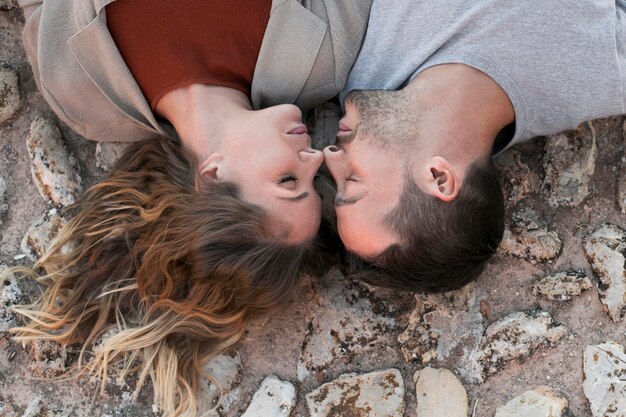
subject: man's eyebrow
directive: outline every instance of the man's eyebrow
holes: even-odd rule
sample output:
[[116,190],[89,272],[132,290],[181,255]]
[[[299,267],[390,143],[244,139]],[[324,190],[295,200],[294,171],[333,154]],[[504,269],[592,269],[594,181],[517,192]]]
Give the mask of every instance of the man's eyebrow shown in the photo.
[[295,197],[278,197],[279,199],[291,201],[299,201],[309,196],[309,192],[306,191],[301,194]]
[[345,198],[337,196],[335,198],[334,203],[335,207],[339,207],[349,205],[355,204],[357,202],[365,195],[363,194],[358,194],[354,196],[349,198]]

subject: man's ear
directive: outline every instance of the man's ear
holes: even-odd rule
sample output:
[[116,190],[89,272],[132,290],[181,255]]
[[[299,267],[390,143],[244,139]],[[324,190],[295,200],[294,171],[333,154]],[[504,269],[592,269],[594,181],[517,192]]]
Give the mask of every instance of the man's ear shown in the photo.
[[418,186],[425,192],[443,201],[448,202],[454,200],[459,193],[461,184],[457,170],[449,161],[442,157],[436,156],[429,159],[422,171]]
[[199,167],[197,176],[196,177],[195,187],[196,191],[202,191],[206,185],[221,181],[223,171],[223,156],[218,153],[212,153],[207,159],[203,161]]

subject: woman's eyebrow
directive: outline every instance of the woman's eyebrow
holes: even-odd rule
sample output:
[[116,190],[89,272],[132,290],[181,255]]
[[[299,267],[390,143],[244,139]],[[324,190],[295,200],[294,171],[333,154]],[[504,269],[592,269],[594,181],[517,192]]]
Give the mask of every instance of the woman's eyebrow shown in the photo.
[[292,201],[299,201],[307,197],[308,197],[309,193],[310,192],[306,191],[301,194],[295,197],[277,197],[280,199]]

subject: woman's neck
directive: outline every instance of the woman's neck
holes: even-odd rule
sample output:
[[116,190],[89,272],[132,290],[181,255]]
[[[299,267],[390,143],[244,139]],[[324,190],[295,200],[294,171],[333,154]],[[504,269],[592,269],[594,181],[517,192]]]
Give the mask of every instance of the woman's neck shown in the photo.
[[192,84],[167,92],[156,104],[156,113],[165,118],[173,125],[184,147],[192,151],[199,161],[203,161],[219,146],[219,142],[223,136],[223,132],[227,122],[242,112],[252,110],[249,98],[241,91],[226,87],[201,84]]

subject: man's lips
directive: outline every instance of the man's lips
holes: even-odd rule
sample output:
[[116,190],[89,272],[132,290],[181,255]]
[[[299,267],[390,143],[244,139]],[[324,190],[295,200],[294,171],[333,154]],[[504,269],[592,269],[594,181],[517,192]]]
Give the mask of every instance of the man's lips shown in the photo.
[[351,132],[351,130],[342,119],[342,120],[339,121],[339,134],[344,134],[348,132]]

